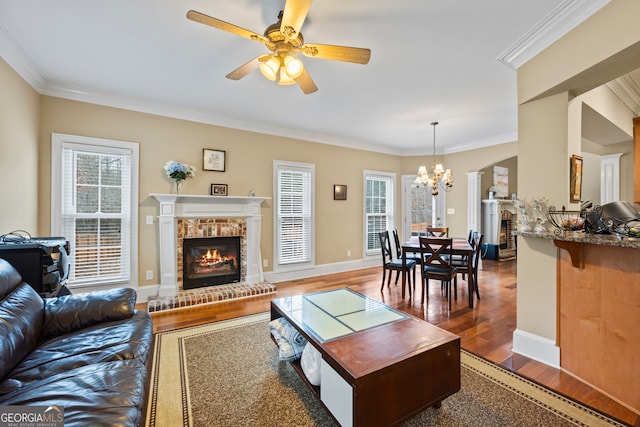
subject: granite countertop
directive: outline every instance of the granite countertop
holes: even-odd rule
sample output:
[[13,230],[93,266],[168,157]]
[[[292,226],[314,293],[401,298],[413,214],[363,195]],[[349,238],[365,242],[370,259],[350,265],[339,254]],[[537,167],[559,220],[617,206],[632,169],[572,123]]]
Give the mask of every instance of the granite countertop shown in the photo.
[[[562,241],[584,243],[609,246],[636,248],[640,249],[640,238],[630,238],[626,237],[622,238],[615,235],[589,234],[579,231],[579,232],[557,230],[552,228],[551,230],[543,233],[528,232],[514,231],[513,234],[517,236],[540,238],[544,239]],[[554,231],[558,231],[557,235]]]

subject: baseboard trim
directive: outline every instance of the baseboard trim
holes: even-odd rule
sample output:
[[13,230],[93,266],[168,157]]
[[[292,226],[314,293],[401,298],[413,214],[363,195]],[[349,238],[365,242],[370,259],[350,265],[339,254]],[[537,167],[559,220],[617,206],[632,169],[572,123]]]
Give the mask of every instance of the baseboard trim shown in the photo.
[[154,285],[139,286],[137,289],[137,298],[136,303],[146,303],[150,297],[157,297],[159,294],[159,289],[161,285],[158,284]]
[[[273,271],[264,273],[265,281],[272,283],[301,279],[329,274],[338,273],[374,267],[380,265],[378,257],[370,259],[365,259],[321,265],[303,269],[291,271],[277,272]],[[140,286],[136,289],[137,293],[137,303],[146,303],[150,297],[155,298],[159,296],[160,286],[159,284],[152,285]]]
[[363,259],[329,264],[317,265],[313,267],[298,270],[277,272],[277,271],[264,272],[265,280],[271,283],[276,283],[293,280],[297,280],[329,274],[338,273],[362,269],[378,266],[380,265],[380,261],[377,257],[370,259]]
[[513,332],[513,352],[537,361],[558,369],[560,368],[560,348],[556,345],[555,341],[518,329]]

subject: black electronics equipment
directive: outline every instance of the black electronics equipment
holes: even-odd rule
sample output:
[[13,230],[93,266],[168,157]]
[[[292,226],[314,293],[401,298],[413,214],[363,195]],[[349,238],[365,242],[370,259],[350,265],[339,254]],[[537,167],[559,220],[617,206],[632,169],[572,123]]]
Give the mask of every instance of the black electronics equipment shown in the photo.
[[69,256],[69,242],[63,237],[31,237],[28,233],[21,231],[15,231],[10,233],[0,236],[0,257],[9,262],[20,274],[24,282],[28,283],[39,294],[43,297],[54,297],[68,292],[66,285],[70,267]]

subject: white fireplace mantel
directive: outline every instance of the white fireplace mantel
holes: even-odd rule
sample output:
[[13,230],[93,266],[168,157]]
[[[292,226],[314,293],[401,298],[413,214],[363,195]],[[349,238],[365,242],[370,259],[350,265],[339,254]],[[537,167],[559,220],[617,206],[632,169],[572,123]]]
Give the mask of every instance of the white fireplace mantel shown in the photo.
[[177,275],[177,218],[245,218],[247,230],[246,242],[247,246],[246,273],[245,283],[254,284],[264,281],[261,259],[260,243],[261,229],[261,219],[260,204],[269,198],[261,197],[219,196],[171,194],[149,194],[160,202],[159,219],[160,288],[158,296],[177,296],[179,289]]

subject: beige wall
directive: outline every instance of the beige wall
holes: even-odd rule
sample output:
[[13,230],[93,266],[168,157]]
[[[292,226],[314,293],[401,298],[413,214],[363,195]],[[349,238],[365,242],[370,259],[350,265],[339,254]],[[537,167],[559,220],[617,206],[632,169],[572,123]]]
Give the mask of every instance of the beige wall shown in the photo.
[[[2,214],[3,233],[14,229],[24,229],[39,235],[48,235],[50,231],[50,187],[51,133],[62,133],[134,142],[140,145],[139,228],[139,285],[155,284],[158,276],[157,225],[146,225],[145,217],[158,215],[158,203],[148,194],[172,192],[172,182],[165,177],[162,167],[168,159],[194,164],[198,168],[197,176],[183,184],[183,192],[191,194],[208,194],[211,182],[229,184],[229,195],[247,195],[252,188],[258,196],[272,197],[272,176],[273,160],[313,163],[316,167],[316,265],[363,259],[363,170],[371,170],[397,173],[397,212],[402,212],[400,173],[415,174],[418,164],[431,163],[431,156],[407,158],[243,131],[46,96],[40,96],[5,63],[0,61],[0,84],[9,88],[2,100],[2,120],[7,121],[0,130],[3,170],[14,170],[22,177],[17,184],[6,188],[6,200],[13,200],[15,208],[5,209]],[[516,143],[449,155],[441,160],[455,172],[454,190],[447,194],[447,205],[456,211],[446,219],[454,235],[467,235],[467,180],[464,172],[476,171],[501,159],[516,154]],[[268,272],[273,264],[273,228],[272,201],[263,203],[262,255],[269,263]],[[226,173],[201,171],[203,147],[227,151]],[[348,185],[348,201],[333,201],[333,184]],[[147,281],[143,273],[153,269],[155,279]],[[29,173],[24,175],[24,164],[34,165]],[[397,217],[397,227],[401,227],[401,218]]]
[[0,191],[3,207],[0,211],[0,235],[16,230],[25,230],[34,235],[42,235],[44,231],[38,228],[37,215],[39,208],[37,201],[38,180],[39,172],[38,140],[37,131],[39,126],[40,102],[40,95],[20,77],[4,60],[0,58],[0,168],[3,177]]
[[[39,181],[40,223],[45,232],[50,228],[48,178],[50,171],[50,133],[63,133],[136,142],[140,147],[139,267],[140,285],[158,283],[157,225],[145,225],[146,215],[158,216],[158,203],[149,193],[172,193],[172,182],[164,176],[163,166],[166,161],[173,160],[189,163],[197,167],[197,175],[183,184],[183,192],[189,194],[209,194],[210,183],[223,183],[229,185],[229,195],[247,195],[252,188],[258,196],[272,197],[272,182],[273,160],[313,163],[316,168],[316,261],[318,265],[363,258],[363,169],[392,172],[400,170],[401,161],[399,157],[243,131],[50,97],[43,95],[40,131],[40,161],[42,173]],[[263,206],[262,256],[269,261],[268,271],[273,263],[272,202],[268,201]],[[225,150],[227,154],[226,173],[202,171],[202,148]],[[348,186],[348,201],[333,201],[333,184],[344,184]],[[147,270],[154,270],[156,280],[146,281],[143,274]],[[347,250],[351,251],[351,257],[347,257]]]
[[[479,171],[496,163],[509,158],[517,156],[517,143],[513,142],[462,152],[449,154],[443,157],[437,157],[438,161],[442,160],[445,167],[452,170],[454,177],[454,185],[451,191],[446,194],[446,208],[455,210],[455,214],[447,214],[446,223],[450,230],[450,236],[466,236],[468,231],[468,185],[466,173]],[[412,156],[402,158],[402,174],[415,174],[421,164],[430,167],[432,160],[431,156]]]
[[508,194],[507,198],[510,198],[512,193],[517,193],[517,171],[518,157],[512,157],[507,159],[498,161],[494,164],[488,166],[482,169],[483,174],[481,177],[481,195],[483,199],[488,198],[488,191],[494,184],[494,171],[493,166],[500,166],[508,169]]
[[[568,156],[580,152],[580,137],[576,138],[576,109],[568,103],[574,96],[584,93],[640,66],[640,28],[637,24],[637,18],[640,14],[640,2],[629,0],[613,1],[575,29],[518,69],[519,130],[518,135],[519,160],[518,165],[519,192],[530,193],[534,191],[548,197],[552,204],[574,208],[568,202]],[[518,259],[518,299],[517,329],[551,340],[556,339],[556,251],[551,242],[538,239],[525,238],[519,246]]]

